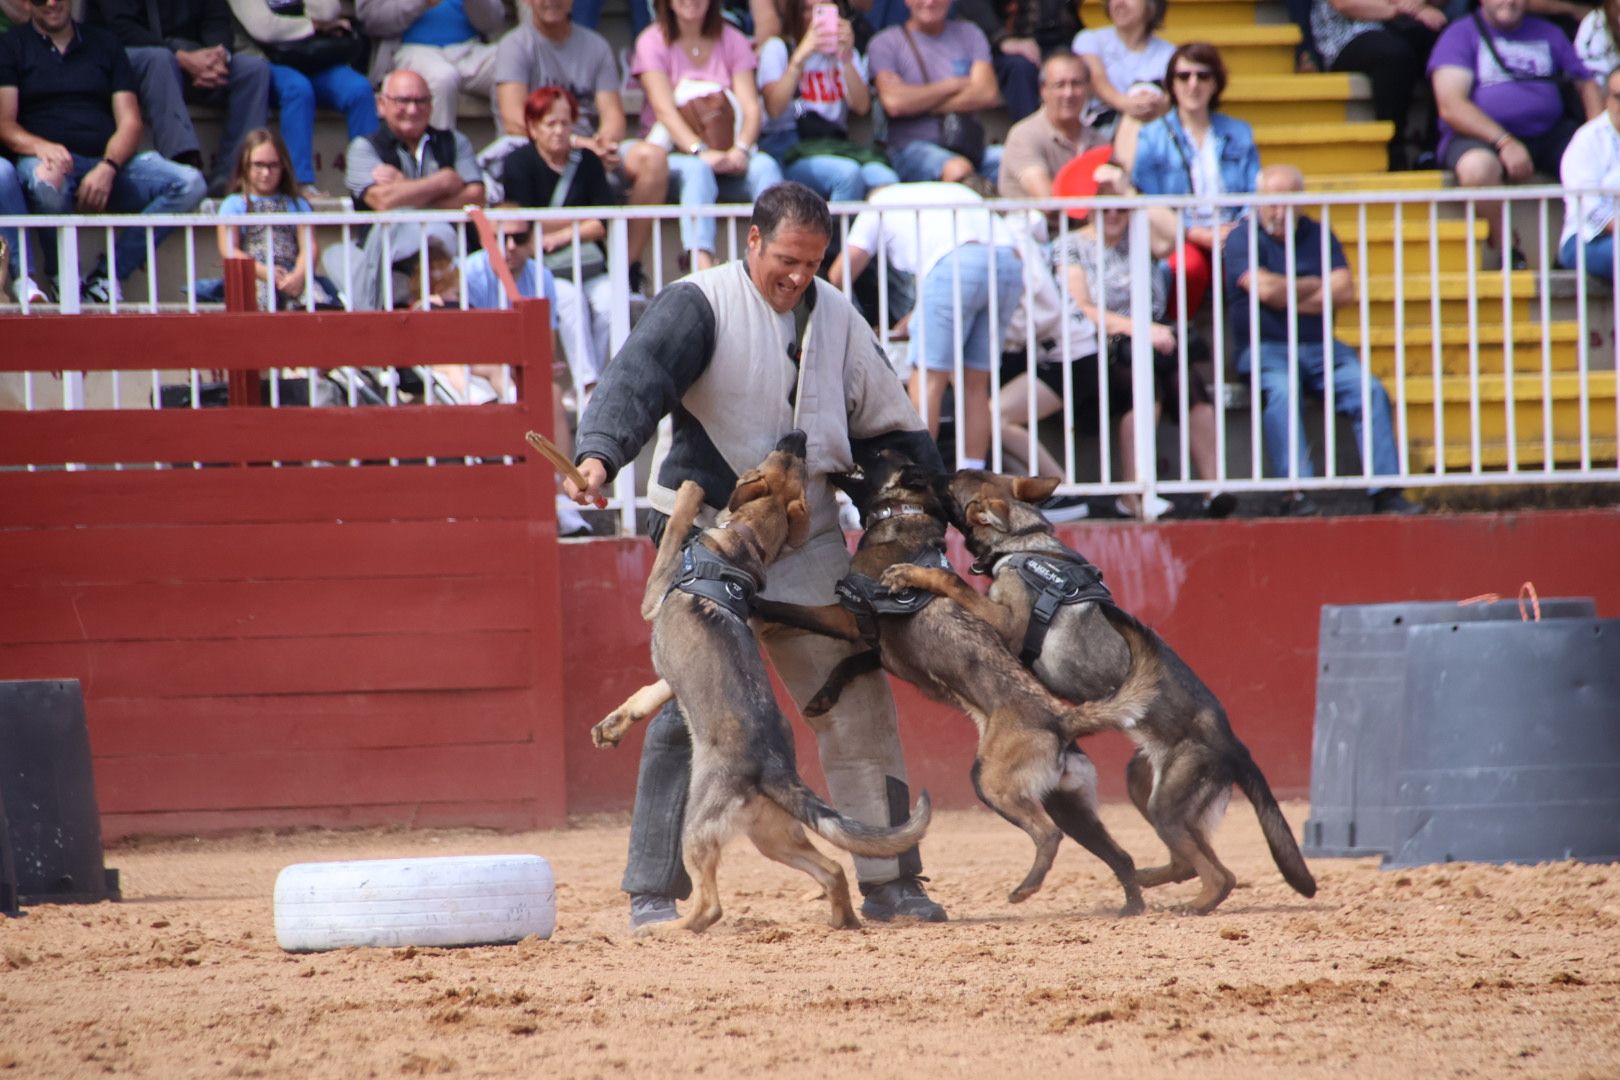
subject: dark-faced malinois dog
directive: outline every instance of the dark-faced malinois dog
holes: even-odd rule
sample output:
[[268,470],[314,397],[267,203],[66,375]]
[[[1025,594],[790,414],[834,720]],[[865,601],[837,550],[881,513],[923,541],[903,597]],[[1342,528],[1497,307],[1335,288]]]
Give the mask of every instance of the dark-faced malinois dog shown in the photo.
[[[1317,886],[1261,771],[1234,732],[1217,697],[1160,637],[1112,604],[1095,568],[1056,537],[1052,526],[1034,505],[1051,495],[1058,481],[1048,478],[1010,477],[980,470],[962,470],[949,483],[954,520],[976,560],[975,569],[993,577],[987,598],[954,575],[916,567],[897,566],[884,580],[892,587],[911,586],[948,596],[991,625],[1048,689],[1071,701],[1092,701],[1114,692],[1137,663],[1137,650],[1145,646],[1155,657],[1160,682],[1139,723],[1124,729],[1138,748],[1126,769],[1130,797],[1170,850],[1170,864],[1138,871],[1136,879],[1144,888],[1200,877],[1202,888],[1189,910],[1208,914],[1226,898],[1237,880],[1214,854],[1209,837],[1225,810],[1233,783],[1242,789],[1255,810],[1271,853],[1285,880],[1304,897],[1314,896]],[[1137,629],[1136,638],[1120,633],[1126,624]]]
[[908,822],[892,829],[869,826],[839,814],[806,786],[797,773],[792,733],[776,702],[757,641],[748,623],[751,595],[764,585],[766,568],[782,549],[803,543],[810,523],[804,494],[806,435],[797,431],[783,439],[760,467],[743,474],[733,490],[725,523],[685,542],[704,498],[702,488],[690,481],[681,486],[646,586],[641,612],[653,625],[651,652],[662,681],[639,691],[592,730],[597,746],[614,746],[635,721],[651,714],[673,691],[692,736],[692,769],[683,832],[684,856],[697,890],[686,918],[647,926],[646,931],[705,930],[722,916],[716,875],[723,844],[744,829],[763,855],[809,874],[831,902],[831,924],[838,929],[859,927],[844,871],[807,841],[804,825],[840,848],[863,856],[892,857],[918,844],[931,818],[928,796],[924,792]]
[[[1008,898],[1016,903],[1039,890],[1066,833],[1111,867],[1127,895],[1122,914],[1137,914],[1143,907],[1131,857],[1112,840],[1095,815],[1092,763],[1073,747],[1076,738],[1102,730],[1130,727],[1148,710],[1158,675],[1154,650],[1133,651],[1128,676],[1112,697],[1075,706],[1053,696],[1020,664],[986,623],[949,598],[874,596],[871,588],[890,566],[928,563],[945,575],[944,542],[948,524],[941,479],[888,449],[857,478],[839,480],[861,509],[866,528],[841,591],[849,602],[820,608],[762,605],[761,616],[854,641],[872,641],[875,651],[854,655],[836,670],[806,713],[830,706],[847,678],[880,665],[935,699],[958,707],[974,721],[980,735],[972,779],[981,800],[1028,834],[1037,846],[1033,866]],[[1128,640],[1139,633],[1132,622],[1119,630]]]

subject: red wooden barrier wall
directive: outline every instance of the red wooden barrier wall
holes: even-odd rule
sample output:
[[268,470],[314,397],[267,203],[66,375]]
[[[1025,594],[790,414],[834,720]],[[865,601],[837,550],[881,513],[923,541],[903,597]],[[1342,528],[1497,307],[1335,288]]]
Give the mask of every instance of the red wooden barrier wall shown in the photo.
[[[277,366],[509,362],[527,379],[526,402],[514,406],[126,411],[5,413],[0,426],[0,678],[78,678],[84,684],[99,800],[108,834],[314,823],[478,823],[516,827],[561,822],[566,812],[552,471],[526,464],[523,431],[550,427],[550,333],[547,309],[538,301],[509,312],[349,315],[86,316],[6,320],[0,369],[41,368],[39,357],[86,370],[205,367],[236,374]],[[463,464],[465,456],[518,459],[515,466]],[[78,472],[16,465],[89,464]],[[273,462],[334,462],[331,467],[269,465]]]

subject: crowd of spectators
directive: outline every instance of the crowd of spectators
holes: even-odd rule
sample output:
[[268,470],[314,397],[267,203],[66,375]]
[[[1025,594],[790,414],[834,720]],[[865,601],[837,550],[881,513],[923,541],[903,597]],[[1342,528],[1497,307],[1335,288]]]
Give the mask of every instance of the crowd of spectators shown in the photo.
[[[563,347],[581,383],[606,365],[612,288],[604,223],[592,207],[678,205],[682,267],[701,270],[718,260],[717,219],[700,211],[718,201],[748,202],[787,177],[835,202],[882,207],[1098,192],[1215,196],[1256,191],[1261,175],[1254,130],[1220,108],[1230,80],[1219,50],[1204,42],[1174,46],[1159,35],[1169,0],[1107,0],[1108,25],[1081,27],[1078,4],[1044,0],[634,0],[635,41],[621,61],[597,29],[601,0],[446,0],[353,0],[259,0],[0,0],[0,213],[191,212],[212,192],[226,214],[305,211],[321,200],[313,151],[316,107],[337,110],[348,126],[344,192],[360,210],[458,208],[470,203],[581,210],[576,218],[527,233],[509,255],[556,299]],[[1388,168],[1442,166],[1463,186],[1492,186],[1557,175],[1571,189],[1614,191],[1620,170],[1620,0],[1289,0],[1304,37],[1301,67],[1367,74],[1373,115],[1394,125]],[[987,454],[989,380],[1034,321],[1041,415],[1052,411],[1062,366],[1078,357],[1109,368],[1126,476],[1131,469],[1129,345],[1121,330],[1123,215],[1103,213],[1057,245],[1056,216],[986,211],[858,214],[830,274],[869,284],[881,261],[891,277],[898,330],[910,333],[915,402],[937,424],[957,339],[966,348],[963,396],[968,463]],[[1251,270],[1238,208],[1154,214],[1154,343],[1161,399],[1186,394],[1193,471],[1213,476],[1213,426],[1206,387],[1177,385],[1180,355],[1203,356],[1204,341],[1176,342],[1172,325],[1193,327],[1211,287],[1230,289],[1228,312],[1259,287],[1263,311],[1258,355],[1239,342],[1238,370],[1256,364],[1266,391],[1266,449],[1271,467],[1309,476],[1308,446],[1276,447],[1276,432],[1298,427],[1273,400],[1277,328],[1265,262]],[[221,255],[248,253],[260,264],[260,306],[421,304],[443,289],[415,287],[422,261],[454,271],[460,240],[446,224],[376,226],[320,253],[312,228],[220,226]],[[1614,264],[1615,198],[1570,195],[1556,260],[1604,278]],[[47,231],[0,229],[0,281],[32,302],[50,298],[57,267]],[[81,284],[84,297],[105,302],[147,258],[144,232],[125,229]],[[1308,359],[1305,390],[1348,383],[1337,351]],[[652,219],[629,226],[630,291],[641,292]],[[190,113],[198,103],[220,111],[222,138],[206,158]],[[457,120],[488,108],[498,139],[477,152]],[[1378,472],[1388,464],[1376,380],[1368,414]],[[1525,257],[1487,205],[1491,244],[1515,266]],[[996,109],[1012,123],[1003,146],[987,141],[982,117]],[[1227,281],[1211,283],[1211,251],[1223,245]],[[633,127],[621,92],[637,88],[643,105]],[[20,278],[19,250],[31,233],[39,250]],[[1270,190],[1291,190],[1297,170],[1269,178]],[[1314,286],[1338,299],[1336,268]],[[1305,329],[1314,298],[1295,303]],[[1064,319],[1069,355],[1053,346]]]

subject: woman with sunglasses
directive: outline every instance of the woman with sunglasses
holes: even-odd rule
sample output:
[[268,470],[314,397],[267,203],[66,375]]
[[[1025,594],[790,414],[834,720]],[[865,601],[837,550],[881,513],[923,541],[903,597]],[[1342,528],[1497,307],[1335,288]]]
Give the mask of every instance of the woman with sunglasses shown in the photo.
[[[649,138],[658,141],[655,130],[661,128],[670,148],[669,167],[682,207],[711,207],[722,197],[730,201],[752,202],[766,189],[784,178],[776,159],[756,149],[761,127],[761,106],[755,80],[756,58],[746,37],[723,20],[721,0],[657,0],[657,21],[638,35],[630,63],[630,74],[639,80],[646,99],[640,120]],[[724,150],[711,147],[686,119],[680,107],[709,89],[728,91],[738,121],[731,145]],[[717,223],[714,217],[683,217],[680,222],[682,247],[692,254],[692,269],[713,267]]]
[[[1208,43],[1194,42],[1177,47],[1167,68],[1166,87],[1173,105],[1168,114],[1142,127],[1131,175],[1132,184],[1143,194],[1212,196],[1254,192],[1259,170],[1259,154],[1249,124],[1216,111],[1227,84],[1227,71],[1216,47]],[[1209,251],[1223,240],[1243,210],[1239,207],[1193,206],[1182,211],[1187,243],[1171,257],[1171,264],[1186,276],[1187,317],[1197,313],[1207,292],[1211,276]]]

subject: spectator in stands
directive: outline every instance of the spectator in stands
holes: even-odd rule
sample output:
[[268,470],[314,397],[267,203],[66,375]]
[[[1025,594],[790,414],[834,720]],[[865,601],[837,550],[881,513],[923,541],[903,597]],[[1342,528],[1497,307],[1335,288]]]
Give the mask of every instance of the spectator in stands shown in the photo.
[[1620,66],[1620,0],[1604,0],[1601,6],[1587,14],[1580,23],[1574,42],[1577,54],[1593,77],[1600,79]]
[[888,120],[887,150],[892,166],[903,181],[969,182],[982,194],[992,194],[1002,148],[985,146],[975,159],[975,149],[945,147],[944,117],[950,113],[973,114],[997,107],[1001,102],[987,40],[980,29],[968,21],[946,18],[950,0],[910,0],[911,16],[904,24],[883,30],[872,39],[869,55],[874,84]]
[[1113,138],[1116,160],[1128,173],[1134,162],[1139,127],[1165,114],[1172,104],[1164,86],[1166,70],[1176,47],[1155,33],[1164,20],[1166,0],[1108,0],[1107,9],[1111,26],[1080,31],[1073,39],[1072,51],[1084,59],[1091,74],[1092,99],[1087,108],[1089,121]]
[[[453,209],[484,203],[484,188],[469,140],[460,132],[432,127],[427,120],[433,103],[426,80],[415,71],[401,70],[389,74],[376,101],[383,126],[371,136],[350,141],[347,151],[346,184],[357,209],[380,211],[404,209]],[[383,275],[393,270],[384,264],[384,239],[393,263],[410,259],[435,242],[447,254],[458,248],[453,231],[443,223],[425,226],[398,224],[369,230],[360,254],[358,277],[346,283],[350,310],[371,310],[381,306]],[[339,279],[342,253],[340,245],[332,245],[326,259],[329,276]]]
[[[300,305],[311,294],[316,304],[329,304],[334,300],[325,280],[317,276],[311,285],[306,272],[317,265],[319,247],[312,227],[219,225],[216,233],[221,259],[244,255],[254,260],[260,311]],[[312,207],[298,190],[287,148],[278,135],[262,127],[246,134],[220,210],[222,216],[262,213],[309,213]]]
[[819,0],[780,0],[778,12],[783,24],[783,35],[768,39],[760,49],[758,79],[766,115],[760,146],[780,162],[787,178],[803,184],[831,202],[861,201],[869,190],[898,182],[898,177],[879,150],[850,141],[848,127],[850,113],[864,115],[872,108],[865,61],[855,49],[853,27],[841,14],[835,40],[820,41],[811,24],[811,14]]
[[[267,125],[272,80],[268,62],[262,56],[232,52],[234,32],[228,0],[94,0],[101,19],[123,43],[138,80],[138,101],[151,127],[154,145],[163,156],[211,175],[210,191],[222,193],[245,133]],[[223,134],[211,171],[205,165],[187,103],[202,103],[225,110]]]
[[[16,279],[18,300],[23,299],[25,294],[30,304],[47,299],[31,279],[20,279],[20,252],[23,238],[20,230],[14,227],[0,228],[0,295],[9,295],[12,282]],[[8,159],[0,156],[0,217],[26,215],[28,206],[14,167]]]
[[316,106],[334,109],[344,114],[350,139],[368,136],[377,130],[378,121],[371,84],[354,65],[366,63],[366,41],[354,33],[350,20],[342,16],[338,0],[304,0],[301,14],[281,14],[269,0],[229,0],[231,10],[244,34],[271,58],[272,103],[278,110],[281,137],[289,151],[293,177],[308,197],[325,197],[325,193],[317,189],[313,149]]
[[[1309,440],[1304,429],[1302,397],[1324,394],[1327,360],[1323,342],[1325,313],[1355,304],[1355,287],[1339,240],[1329,232],[1329,264],[1322,265],[1322,226],[1297,208],[1263,202],[1257,207],[1256,258],[1251,264],[1248,228],[1239,228],[1226,238],[1223,260],[1226,282],[1236,293],[1226,309],[1239,351],[1235,370],[1247,377],[1253,368],[1257,330],[1264,449],[1268,476],[1288,476],[1291,462],[1299,479],[1315,476]],[[1395,477],[1400,471],[1387,392],[1376,376],[1367,377],[1367,410],[1363,410],[1362,366],[1355,350],[1334,338],[1332,345],[1333,408],[1353,422],[1358,453],[1363,444],[1363,426],[1370,422],[1371,473]],[[1269,194],[1304,191],[1304,176],[1292,165],[1273,165],[1261,174],[1258,191]],[[1396,488],[1371,488],[1373,508],[1376,513],[1413,514],[1422,512]],[[1300,491],[1285,497],[1279,510],[1286,516],[1310,516],[1319,512],[1313,502]],[[1286,278],[1287,242],[1292,229],[1294,279]],[[1259,299],[1259,325],[1251,329],[1249,292]],[[1289,357],[1291,343],[1296,357],[1297,385],[1290,377]],[[1296,318],[1290,326],[1288,315],[1291,301]]]
[[1616,294],[1620,294],[1620,281],[1614,277],[1614,248],[1618,221],[1616,191],[1620,191],[1620,66],[1611,70],[1604,81],[1605,111],[1582,126],[1571,139],[1562,159],[1560,179],[1564,187],[1574,192],[1601,190],[1609,194],[1582,198],[1566,194],[1563,230],[1560,243],[1559,264],[1572,270],[1578,267],[1577,245],[1584,245],[1587,274],[1610,281]]
[[[1135,417],[1132,371],[1132,318],[1128,212],[1121,209],[1101,210],[1087,226],[1069,233],[1052,254],[1054,267],[1064,278],[1070,303],[1092,325],[1098,361],[1106,364],[1109,411],[1118,423],[1120,472],[1124,481],[1136,480]],[[1158,265],[1150,276],[1151,322],[1150,329],[1155,391],[1152,411],[1155,425],[1166,405],[1179,410],[1181,387],[1178,341],[1175,328],[1167,323],[1169,276]],[[1207,386],[1194,376],[1187,384],[1189,452],[1194,473],[1205,479],[1217,477],[1216,419]],[[1214,494],[1202,507],[1206,517],[1225,517],[1236,505],[1232,495]],[[1116,509],[1127,517],[1141,514],[1140,500],[1133,494],[1116,499]],[[1189,367],[1204,356],[1205,347],[1197,340],[1188,342]],[[1160,517],[1172,511],[1170,501],[1154,496],[1153,517]]]
[[[525,107],[531,92],[544,86],[564,86],[573,94],[579,109],[571,145],[593,152],[603,164],[609,181],[631,206],[664,204],[669,193],[668,151],[645,140],[625,140],[627,125],[620,89],[619,71],[612,47],[601,35],[577,22],[578,4],[568,0],[527,0],[534,24],[522,23],[500,39],[494,75],[500,127],[505,135],[530,138]],[[640,263],[655,222],[649,218],[629,221],[627,241],[631,267],[631,290],[640,291]]]
[[[589,148],[571,146],[571,136],[580,107],[568,89],[554,86],[534,90],[525,105],[530,141],[506,158],[504,180],[507,201],[521,207],[597,207],[613,202],[602,162]],[[582,393],[609,359],[609,333],[613,288],[602,243],[606,236],[606,225],[600,218],[586,217],[569,221],[546,221],[539,241],[546,267],[556,278],[557,305],[561,322],[563,348],[577,372],[589,372],[590,378],[578,380]],[[575,225],[578,230],[579,281],[575,282]]]
[[1427,0],[1313,0],[1311,11],[1313,39],[1326,71],[1366,73],[1371,82],[1375,119],[1394,123],[1394,134],[1388,146],[1388,167],[1392,172],[1406,167],[1404,128],[1414,103],[1413,93],[1437,37],[1447,22],[1440,4]]
[[371,82],[380,84],[392,70],[416,71],[428,84],[434,104],[429,123],[436,129],[455,130],[461,93],[466,92],[489,101],[494,112],[496,41],[507,29],[505,10],[502,0],[356,0],[356,14],[366,33],[376,41],[370,73]]
[[999,195],[1009,198],[1045,199],[1052,195],[1054,178],[1063,166],[1080,154],[1108,140],[1083,114],[1092,90],[1091,76],[1085,60],[1072,54],[1057,53],[1044,60],[1041,70],[1041,109],[1012,126],[1006,134],[998,181]]
[[[1460,187],[1487,187],[1528,181],[1535,170],[1557,173],[1562,154],[1582,118],[1571,115],[1557,80],[1563,77],[1573,85],[1587,120],[1602,109],[1597,87],[1566,36],[1552,23],[1524,14],[1525,0],[1483,0],[1473,16],[1453,22],[1441,35],[1432,52],[1428,68],[1440,117],[1439,159],[1446,168],[1454,170]],[[1511,238],[1498,238],[1499,203],[1481,203],[1481,212],[1491,229],[1491,241],[1516,268],[1529,265]]]
[[[849,230],[846,247],[827,274],[834,286],[859,276],[876,253],[884,248],[891,268],[916,275],[918,300],[911,319],[912,398],[929,425],[930,436],[937,436],[944,391],[953,381],[959,342],[965,383],[957,388],[963,403],[963,457],[956,463],[958,468],[983,468],[990,443],[989,378],[1009,322],[1023,295],[1022,269],[1016,240],[999,217],[987,210],[937,209],[909,212],[868,208],[857,215]],[[882,187],[868,198],[869,207],[982,202],[982,198],[961,183],[919,182]],[[992,302],[997,322],[990,322]]]
[[1066,3],[1061,0],[955,0],[951,10],[955,17],[971,21],[981,29],[990,43],[992,64],[1010,121],[1016,122],[1032,114],[1039,105],[1039,70],[1044,59],[1059,52],[1070,53],[1073,38],[1080,29],[1077,3]]
[[[1250,125],[1217,111],[1227,83],[1227,71],[1216,47],[1196,41],[1176,48],[1167,69],[1166,87],[1174,106],[1169,112],[1142,128],[1130,177],[1141,194],[1215,196],[1253,191],[1259,170],[1259,156]],[[1183,212],[1187,241],[1169,262],[1184,275],[1189,317],[1199,309],[1210,283],[1209,252],[1227,236],[1240,212],[1238,207],[1193,206]]]
[[[29,25],[15,27],[0,38],[0,144],[17,157],[16,170],[31,209],[39,213],[187,213],[197,208],[207,188],[199,172],[149,151],[137,153],[142,131],[134,72],[117,38],[106,29],[79,24],[72,18],[68,0],[47,0],[31,5]],[[146,231],[126,228],[119,233],[113,248],[118,279],[126,279],[146,264]],[[117,294],[103,253],[85,283],[85,296],[93,302],[106,303]],[[153,243],[161,243],[170,229],[156,229]],[[45,245],[48,261],[55,245]]]
[[[777,160],[757,149],[762,117],[755,75],[756,59],[747,39],[721,18],[721,0],[658,0],[658,21],[637,37],[630,72],[640,80],[646,99],[641,118],[644,130],[652,141],[668,140],[671,150],[668,164],[683,207],[707,207],[723,197],[730,201],[752,202],[767,188],[783,179]],[[704,95],[728,91],[736,121],[730,149],[716,149],[683,115],[680,107]],[[683,217],[680,222],[682,245],[691,256],[693,269],[707,269],[715,264],[716,219]]]

